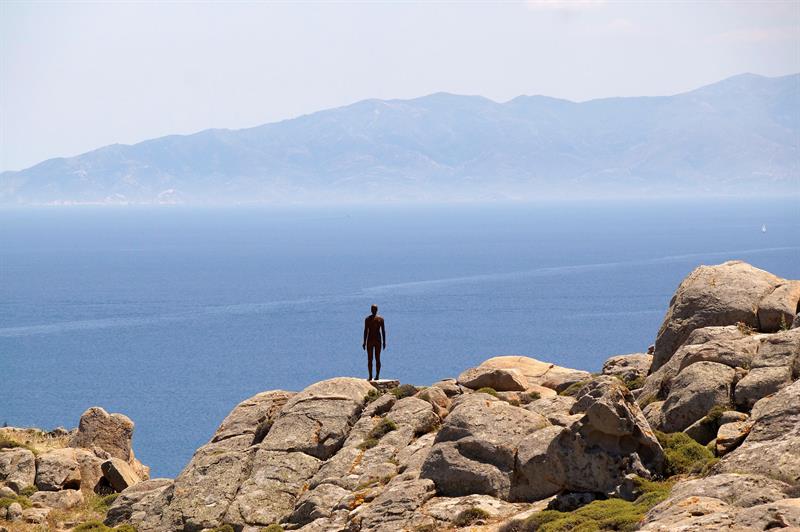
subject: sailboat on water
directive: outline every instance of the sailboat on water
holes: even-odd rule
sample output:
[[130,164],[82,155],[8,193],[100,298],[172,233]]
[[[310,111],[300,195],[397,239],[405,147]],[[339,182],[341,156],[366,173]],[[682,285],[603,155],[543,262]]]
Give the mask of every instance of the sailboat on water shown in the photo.
[[766,224],[762,224],[761,232],[766,234],[767,230]]

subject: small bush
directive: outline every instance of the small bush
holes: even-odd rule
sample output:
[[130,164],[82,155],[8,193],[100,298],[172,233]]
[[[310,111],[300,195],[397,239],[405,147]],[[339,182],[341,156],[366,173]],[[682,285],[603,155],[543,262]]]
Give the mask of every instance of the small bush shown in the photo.
[[29,450],[35,454],[37,454],[36,449],[29,445],[15,440],[3,434],[0,434],[0,449],[20,448]]
[[645,383],[645,377],[639,376],[632,379],[623,380],[623,382],[629,390],[636,390],[643,387]]
[[589,382],[588,380],[581,381],[577,382],[570,385],[565,389],[560,392],[559,391],[559,395],[566,396],[570,396],[575,397],[579,391],[583,386]]
[[489,514],[483,509],[476,507],[471,507],[464,510],[457,515],[453,521],[453,524],[458,527],[466,527],[480,520],[489,518]]
[[261,529],[261,532],[284,532],[284,528],[281,525],[277,524],[271,524]]
[[532,401],[535,401],[541,398],[541,394],[540,393],[535,391],[532,391],[527,394],[529,399]]
[[210,532],[235,532],[235,531],[232,525],[228,524],[224,524],[211,530]]
[[683,432],[672,433],[668,434],[656,431],[656,435],[665,453],[666,461],[666,472],[668,476],[680,474],[698,474],[706,467],[707,463],[715,458],[713,453],[704,446],[695,441]]
[[129,524],[124,524],[111,529],[115,532],[137,532],[136,528],[133,526]]
[[15,497],[6,497],[0,498],[0,508],[8,508],[11,504],[15,503],[19,503],[22,508],[25,509],[30,508],[32,505],[31,501],[25,496],[19,495]]
[[709,410],[704,419],[714,422],[718,422],[721,417],[722,417],[723,413],[732,409],[731,405],[715,405]]
[[475,391],[478,393],[485,393],[490,395],[494,397],[498,397],[497,391],[490,387],[484,387],[477,390]]
[[507,401],[510,405],[519,407],[521,404],[519,400],[517,399],[510,399]]
[[415,386],[408,384],[403,384],[392,389],[388,391],[398,399],[402,399],[408,397],[410,397],[416,394],[418,390]]
[[25,497],[29,497],[38,491],[38,489],[35,485],[31,485],[24,488],[18,494]]
[[365,403],[368,404],[378,399],[381,395],[377,389],[373,388],[366,395],[364,399]]
[[379,440],[387,434],[397,429],[397,425],[391,420],[384,418],[369,432],[366,438],[358,447],[359,449],[364,450],[374,447],[379,443]]
[[113,493],[108,495],[97,497],[93,500],[92,499],[91,505],[94,510],[100,513],[105,514],[116,499],[120,495],[117,493]]
[[362,450],[366,450],[374,447],[378,445],[378,440],[374,438],[368,438],[361,442],[363,443],[358,445],[358,449]]
[[786,331],[790,330],[791,326],[791,323],[787,321],[785,315],[782,315],[781,318],[780,323],[780,327],[781,331]]

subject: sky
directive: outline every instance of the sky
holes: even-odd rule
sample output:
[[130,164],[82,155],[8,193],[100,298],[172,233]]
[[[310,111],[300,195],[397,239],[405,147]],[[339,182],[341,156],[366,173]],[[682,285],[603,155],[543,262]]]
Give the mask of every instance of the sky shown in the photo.
[[480,95],[502,102],[522,94],[540,94],[580,101],[602,97],[677,94],[745,71],[774,77],[800,71],[800,1],[706,2],[551,0],[500,3],[472,2],[269,3],[259,2],[114,2],[58,3],[0,1],[0,171],[22,169],[52,157],[76,155],[112,143],[132,143],[169,134],[186,134],[209,128],[241,128],[281,120],[369,98],[411,98],[440,91]]

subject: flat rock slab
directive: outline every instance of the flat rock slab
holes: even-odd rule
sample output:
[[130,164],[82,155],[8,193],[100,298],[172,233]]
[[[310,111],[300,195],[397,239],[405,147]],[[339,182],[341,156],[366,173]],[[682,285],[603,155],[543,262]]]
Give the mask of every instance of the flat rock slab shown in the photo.
[[401,384],[399,380],[391,379],[378,379],[380,380],[375,380],[367,381],[375,388],[382,393],[397,387]]

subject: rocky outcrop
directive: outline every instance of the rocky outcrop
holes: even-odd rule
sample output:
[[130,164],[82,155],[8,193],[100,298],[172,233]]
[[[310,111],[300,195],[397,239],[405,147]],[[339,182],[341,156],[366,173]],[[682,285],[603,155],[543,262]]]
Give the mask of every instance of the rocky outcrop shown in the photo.
[[548,388],[560,392],[575,383],[591,378],[590,372],[558,366],[554,364],[540,361],[530,357],[513,355],[493,357],[483,362],[479,367],[516,370],[524,376],[528,383],[528,389],[535,391],[540,387]]
[[[32,497],[41,507],[24,509],[18,518],[45,521],[50,508],[75,506],[88,487],[122,491],[106,514],[106,525],[133,524],[139,532],[214,530],[227,525],[238,532],[255,532],[276,523],[288,530],[338,532],[456,530],[498,531],[506,523],[509,530],[545,509],[579,513],[584,506],[622,502],[609,527],[632,528],[625,515],[634,509],[645,517],[636,525],[645,530],[762,530],[800,526],[800,329],[784,326],[792,309],[795,284],[737,262],[696,269],[676,292],[657,340],[655,356],[639,353],[608,358],[599,376],[521,356],[493,357],[453,379],[445,379],[420,390],[407,385],[396,390],[355,378],[328,379],[298,392],[266,391],[238,404],[175,479],[142,480],[134,464],[125,418],[90,408],[72,442],[81,446],[40,453],[31,467],[32,454],[23,450],[0,450],[0,490],[15,497],[28,481],[44,489]],[[671,492],[657,481],[677,472],[670,480]],[[685,434],[656,436],[654,429]],[[688,463],[701,455],[703,468]],[[644,490],[657,485],[660,492]]]
[[642,380],[648,375],[653,359],[653,355],[642,353],[634,353],[626,355],[619,355],[611,357],[604,362],[602,369],[602,374],[611,376],[615,376],[627,383],[632,383]]
[[499,368],[480,366],[468,370],[459,375],[457,380],[459,384],[468,388],[476,390],[485,387],[492,388],[497,391],[524,391],[528,386],[526,379],[520,371],[514,368]]
[[9,449],[0,449],[0,481],[17,493],[35,483],[36,469],[35,456],[30,450],[22,448],[11,448]]
[[650,371],[655,371],[665,364],[695,329],[712,326],[734,325],[740,323],[759,331],[759,310],[762,299],[771,310],[777,306],[795,307],[792,316],[797,312],[798,298],[790,291],[775,291],[787,281],[740,261],[731,261],[717,266],[700,266],[684,279],[670,302],[669,309],[656,338],[653,364]]

